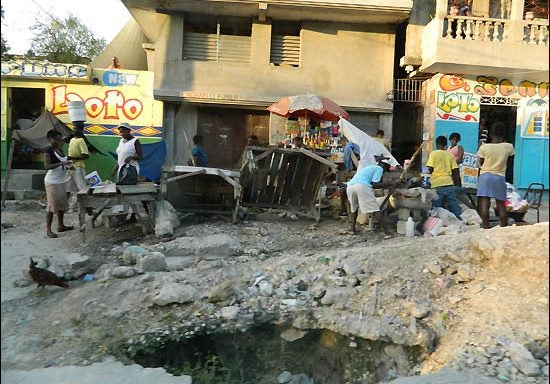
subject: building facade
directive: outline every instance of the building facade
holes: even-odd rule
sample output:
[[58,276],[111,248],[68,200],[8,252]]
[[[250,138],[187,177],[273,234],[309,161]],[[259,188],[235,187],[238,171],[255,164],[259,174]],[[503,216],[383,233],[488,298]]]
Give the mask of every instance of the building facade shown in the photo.
[[[507,181],[519,188],[525,188],[532,182],[543,183],[548,189],[548,146],[549,140],[548,97],[548,7],[528,8],[537,1],[511,0],[473,0],[472,14],[464,16],[454,15],[448,0],[436,0],[433,20],[426,23],[415,23],[412,19],[407,29],[405,56],[401,58],[400,64],[407,69],[411,77],[424,78],[421,101],[423,106],[423,139],[429,143],[429,148],[433,150],[435,138],[440,135],[448,136],[454,131],[462,136],[461,144],[465,149],[463,185],[467,187],[475,187],[477,180],[477,161],[476,157],[481,131],[497,121],[503,121],[508,127],[507,141],[514,144],[516,154],[508,168]],[[429,12],[433,2],[416,0],[412,13],[417,15]],[[424,163],[429,152],[424,154]]]
[[164,103],[164,135],[167,145],[167,165],[185,165],[190,157],[191,139],[197,133],[203,135],[211,167],[235,168],[249,135],[256,135],[263,144],[275,144],[284,138],[284,121],[266,111],[266,107],[283,97],[298,94],[313,93],[325,96],[335,101],[351,114],[351,121],[372,135],[380,128],[390,137],[392,124],[392,104],[387,96],[393,87],[395,36],[396,26],[407,19],[412,5],[411,0],[396,0],[389,2],[374,0],[233,1],[172,1],[167,9],[162,7],[165,2],[153,0],[122,0],[150,42],[143,45],[148,55],[149,69],[155,72],[154,96]]

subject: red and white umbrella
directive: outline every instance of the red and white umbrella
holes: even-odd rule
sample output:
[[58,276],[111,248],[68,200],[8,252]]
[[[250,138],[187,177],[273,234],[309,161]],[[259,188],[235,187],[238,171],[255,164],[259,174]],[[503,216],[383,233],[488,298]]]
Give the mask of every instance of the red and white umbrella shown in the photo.
[[313,120],[322,121],[322,120],[331,121],[338,121],[340,118],[349,119],[349,114],[337,104],[333,101],[323,96],[319,96],[314,94],[305,94],[286,97],[271,105],[267,109],[276,114],[285,117],[307,117]]

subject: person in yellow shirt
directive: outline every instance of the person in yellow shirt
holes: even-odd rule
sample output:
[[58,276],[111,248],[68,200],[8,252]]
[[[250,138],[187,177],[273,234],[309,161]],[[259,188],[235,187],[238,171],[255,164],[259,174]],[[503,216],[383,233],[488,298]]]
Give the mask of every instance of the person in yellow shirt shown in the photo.
[[461,221],[461,211],[456,192],[457,187],[461,187],[461,182],[459,168],[454,157],[450,152],[446,150],[447,144],[447,138],[444,136],[438,136],[436,139],[436,150],[431,152],[426,165],[431,173],[431,188],[437,192],[438,198],[431,203],[434,208],[441,207],[446,202],[450,211]]
[[496,122],[491,125],[490,132],[490,143],[482,145],[479,149],[477,154],[478,162],[480,166],[480,174],[478,180],[478,187],[477,191],[478,203],[478,212],[482,220],[482,227],[488,229],[489,227],[489,210],[491,197],[495,199],[500,223],[502,227],[507,226],[507,215],[505,207],[506,195],[507,188],[505,178],[508,158],[514,155],[514,148],[512,144],[506,143],[504,139],[506,130],[506,126],[501,122]]
[[69,141],[68,155],[68,159],[73,161],[73,168],[68,190],[74,194],[71,200],[71,208],[76,208],[76,195],[80,189],[87,188],[87,185],[85,177],[86,173],[84,161],[89,158],[89,153],[87,145],[84,138],[83,128],[76,124],[75,123],[74,137]]

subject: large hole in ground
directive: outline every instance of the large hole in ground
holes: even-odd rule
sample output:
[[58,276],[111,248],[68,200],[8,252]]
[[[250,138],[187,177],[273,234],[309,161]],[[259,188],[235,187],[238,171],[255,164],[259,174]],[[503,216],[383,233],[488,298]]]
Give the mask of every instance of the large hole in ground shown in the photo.
[[303,337],[290,341],[283,339],[280,334],[284,332],[287,340],[301,335],[299,331],[290,332],[296,336],[287,337],[289,330],[278,326],[265,325],[252,328],[245,332],[199,335],[183,342],[166,341],[163,346],[155,350],[147,349],[137,350],[132,358],[137,363],[146,367],[164,367],[168,372],[178,375],[185,374],[193,376],[193,384],[220,383],[228,384],[239,383],[270,384],[277,383],[277,377],[285,370],[294,375],[303,374],[301,381],[291,381],[306,384],[305,375],[316,384],[360,383],[369,384],[413,373],[421,354],[421,347],[408,347],[382,341],[374,341],[346,336],[327,330],[308,330]]

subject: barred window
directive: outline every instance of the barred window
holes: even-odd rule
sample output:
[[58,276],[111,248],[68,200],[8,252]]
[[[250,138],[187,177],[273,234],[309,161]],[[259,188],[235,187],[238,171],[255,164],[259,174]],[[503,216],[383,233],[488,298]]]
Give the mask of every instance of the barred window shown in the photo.
[[220,17],[216,18],[208,15],[186,15],[184,22],[183,59],[188,60],[227,62],[250,62],[251,50],[251,38],[252,24],[250,20],[246,19],[229,17],[225,18]]
[[283,65],[297,67],[300,65],[301,45],[301,28],[300,24],[292,23],[274,22],[272,26],[271,48],[270,57],[270,63],[278,66]]

